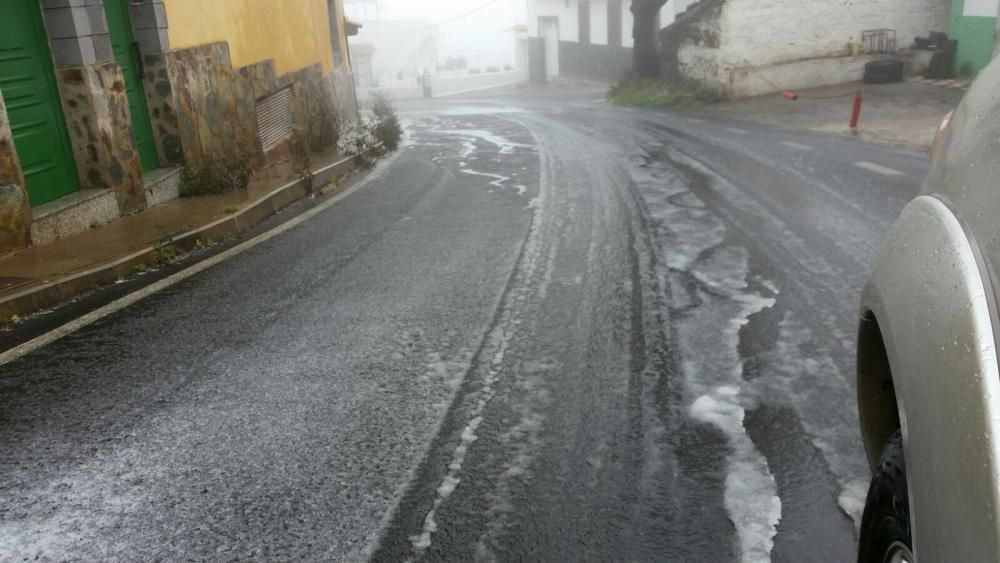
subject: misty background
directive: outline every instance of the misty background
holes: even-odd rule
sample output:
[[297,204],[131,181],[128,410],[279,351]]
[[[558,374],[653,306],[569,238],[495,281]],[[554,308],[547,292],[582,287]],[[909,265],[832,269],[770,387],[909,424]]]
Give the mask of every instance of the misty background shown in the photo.
[[[347,17],[364,25],[374,22],[400,22],[392,33],[405,33],[407,28],[420,33],[436,32],[438,61],[443,62],[449,57],[466,56],[470,67],[482,68],[515,64],[515,47],[514,26],[526,22],[526,4],[524,0],[428,0],[417,2],[410,0],[349,0],[344,3]],[[363,26],[362,35],[366,32]]]

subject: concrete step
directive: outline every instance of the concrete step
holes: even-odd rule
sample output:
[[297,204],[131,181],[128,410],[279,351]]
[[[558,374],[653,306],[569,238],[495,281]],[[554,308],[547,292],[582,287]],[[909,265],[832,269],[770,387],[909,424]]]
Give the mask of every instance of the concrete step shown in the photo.
[[144,174],[143,178],[147,204],[148,207],[153,207],[174,199],[179,198],[179,190],[181,178],[181,170],[178,166],[174,168],[161,168],[153,170]]
[[31,227],[31,238],[34,245],[45,245],[60,239],[77,234],[113,221],[119,217],[119,211],[114,192],[110,189],[89,189],[76,192],[32,209],[33,219]]

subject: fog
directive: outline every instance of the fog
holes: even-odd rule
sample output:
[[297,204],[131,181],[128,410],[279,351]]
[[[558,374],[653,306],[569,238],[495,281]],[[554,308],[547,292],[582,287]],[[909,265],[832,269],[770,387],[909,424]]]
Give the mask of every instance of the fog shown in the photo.
[[[438,58],[442,61],[451,56],[465,56],[471,66],[504,65],[514,63],[514,39],[512,29],[513,25],[525,23],[526,4],[524,0],[427,0],[418,2],[413,0],[378,0],[378,20],[414,20],[438,27]],[[361,18],[357,7],[353,7],[348,3],[348,16]],[[374,0],[368,4],[374,6]]]

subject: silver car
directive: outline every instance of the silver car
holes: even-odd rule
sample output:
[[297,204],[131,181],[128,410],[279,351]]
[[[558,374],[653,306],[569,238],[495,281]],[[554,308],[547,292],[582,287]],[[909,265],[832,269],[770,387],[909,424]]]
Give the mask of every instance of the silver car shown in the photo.
[[858,404],[862,433],[873,476],[861,528],[859,562],[919,561],[924,562],[959,562],[1000,561],[1000,376],[997,359],[1000,250],[1000,64],[998,60],[985,69],[939,133],[923,193],[907,205],[890,231],[863,294],[858,344]]

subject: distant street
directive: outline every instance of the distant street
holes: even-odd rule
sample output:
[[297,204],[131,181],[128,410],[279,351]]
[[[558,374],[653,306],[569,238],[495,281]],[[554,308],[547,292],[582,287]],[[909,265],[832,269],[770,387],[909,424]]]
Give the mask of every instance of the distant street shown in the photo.
[[918,188],[928,165],[926,155],[841,138],[666,111],[622,109],[603,103],[603,87],[513,90],[399,104],[407,138],[400,154],[355,194],[290,232],[0,368],[0,560],[685,561],[851,561],[869,475],[858,432],[854,393],[854,341],[860,288],[885,230]]

